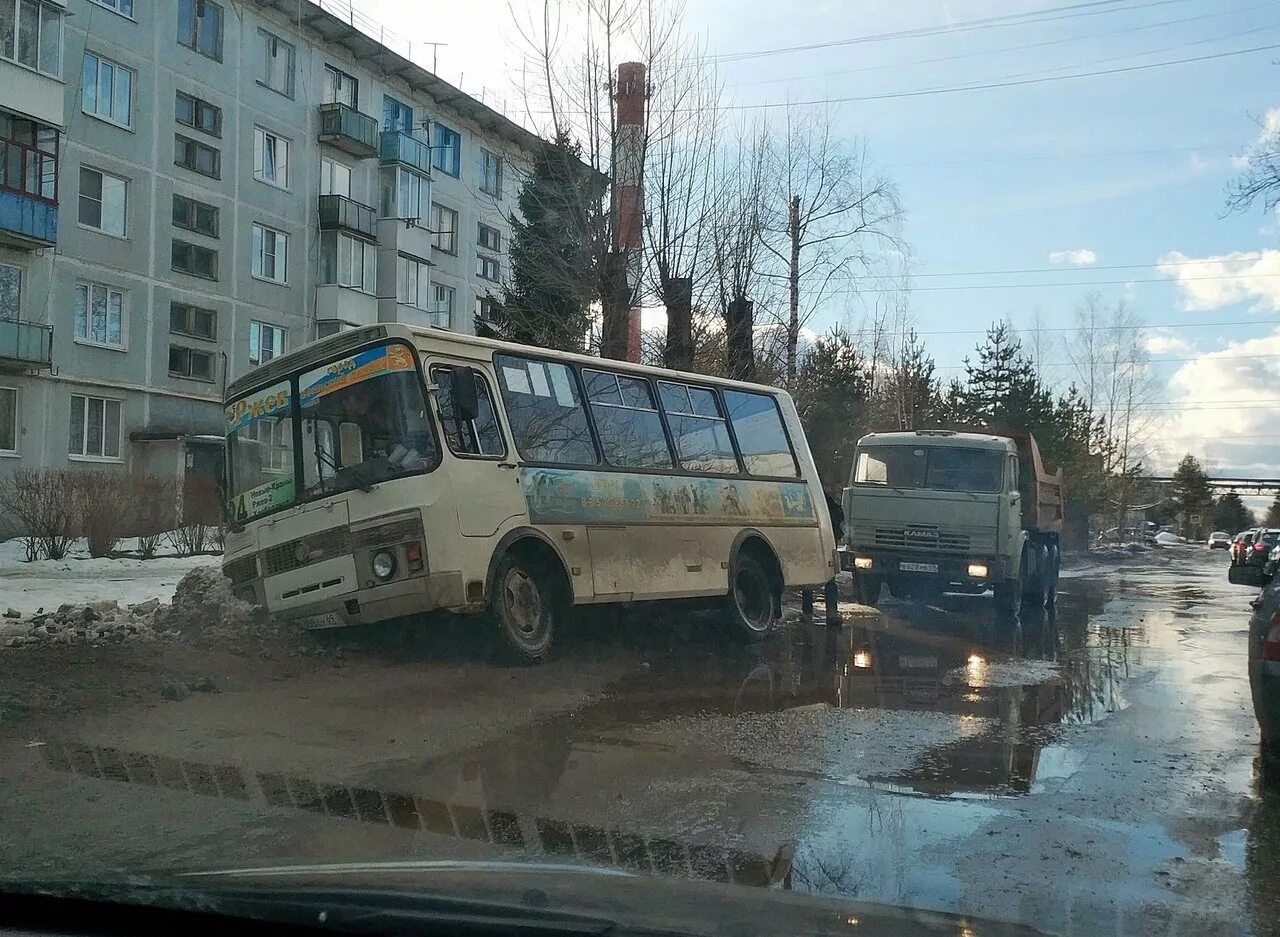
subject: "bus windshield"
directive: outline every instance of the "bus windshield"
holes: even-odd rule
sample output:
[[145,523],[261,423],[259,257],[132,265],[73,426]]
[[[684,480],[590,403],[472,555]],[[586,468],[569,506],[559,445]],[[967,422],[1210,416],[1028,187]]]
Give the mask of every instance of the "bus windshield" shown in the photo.
[[998,450],[932,446],[895,446],[868,446],[858,451],[854,477],[855,484],[877,485],[901,488],[917,488],[946,491],[999,492],[1002,486],[1005,455]]
[[426,406],[412,351],[401,344],[379,345],[310,370],[232,403],[226,410],[231,515],[240,522],[295,503],[428,470],[437,463],[438,449],[426,417]]

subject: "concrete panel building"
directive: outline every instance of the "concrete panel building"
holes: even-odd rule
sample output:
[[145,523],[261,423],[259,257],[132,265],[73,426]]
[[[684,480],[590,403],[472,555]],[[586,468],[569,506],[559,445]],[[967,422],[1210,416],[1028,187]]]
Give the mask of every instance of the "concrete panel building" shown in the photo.
[[306,0],[0,0],[0,474],[17,466],[62,468],[88,465],[177,475],[210,474],[219,459],[222,389],[229,380],[291,348],[339,330],[378,321],[405,321],[471,332],[507,272],[505,259],[519,180],[542,140],[344,21]]

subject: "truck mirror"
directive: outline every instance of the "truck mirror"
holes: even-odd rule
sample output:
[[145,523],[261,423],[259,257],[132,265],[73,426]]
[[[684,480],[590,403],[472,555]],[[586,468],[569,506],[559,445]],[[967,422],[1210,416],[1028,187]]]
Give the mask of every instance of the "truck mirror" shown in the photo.
[[466,366],[456,366],[451,369],[453,384],[453,403],[456,417],[461,422],[469,422],[478,418],[479,414],[478,390],[476,373],[473,368]]

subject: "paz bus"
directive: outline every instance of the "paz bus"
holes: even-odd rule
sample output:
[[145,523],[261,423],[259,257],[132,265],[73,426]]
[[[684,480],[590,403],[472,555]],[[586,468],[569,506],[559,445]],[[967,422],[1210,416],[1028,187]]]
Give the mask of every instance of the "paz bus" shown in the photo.
[[832,527],[809,449],[790,396],[775,388],[506,343],[434,328],[387,323],[345,331],[269,361],[228,385],[225,402],[227,532],[223,567],[236,595],[306,629],[371,624],[435,611],[482,615],[496,627],[507,655],[533,663],[547,657],[558,624],[574,605],[694,599],[711,602],[738,636],[750,640],[764,636],[780,616],[783,587],[812,587],[829,581],[837,569]]

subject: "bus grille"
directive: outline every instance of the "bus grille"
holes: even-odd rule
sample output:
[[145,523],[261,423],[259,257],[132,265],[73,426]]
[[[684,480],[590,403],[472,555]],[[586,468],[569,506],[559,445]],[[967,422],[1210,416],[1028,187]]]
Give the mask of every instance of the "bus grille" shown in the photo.
[[262,554],[265,577],[270,577],[351,552],[351,535],[346,526],[312,534],[266,549]]
[[225,576],[230,579],[233,585],[239,585],[255,579],[257,575],[257,564],[255,556],[248,556],[226,564],[223,571]]

